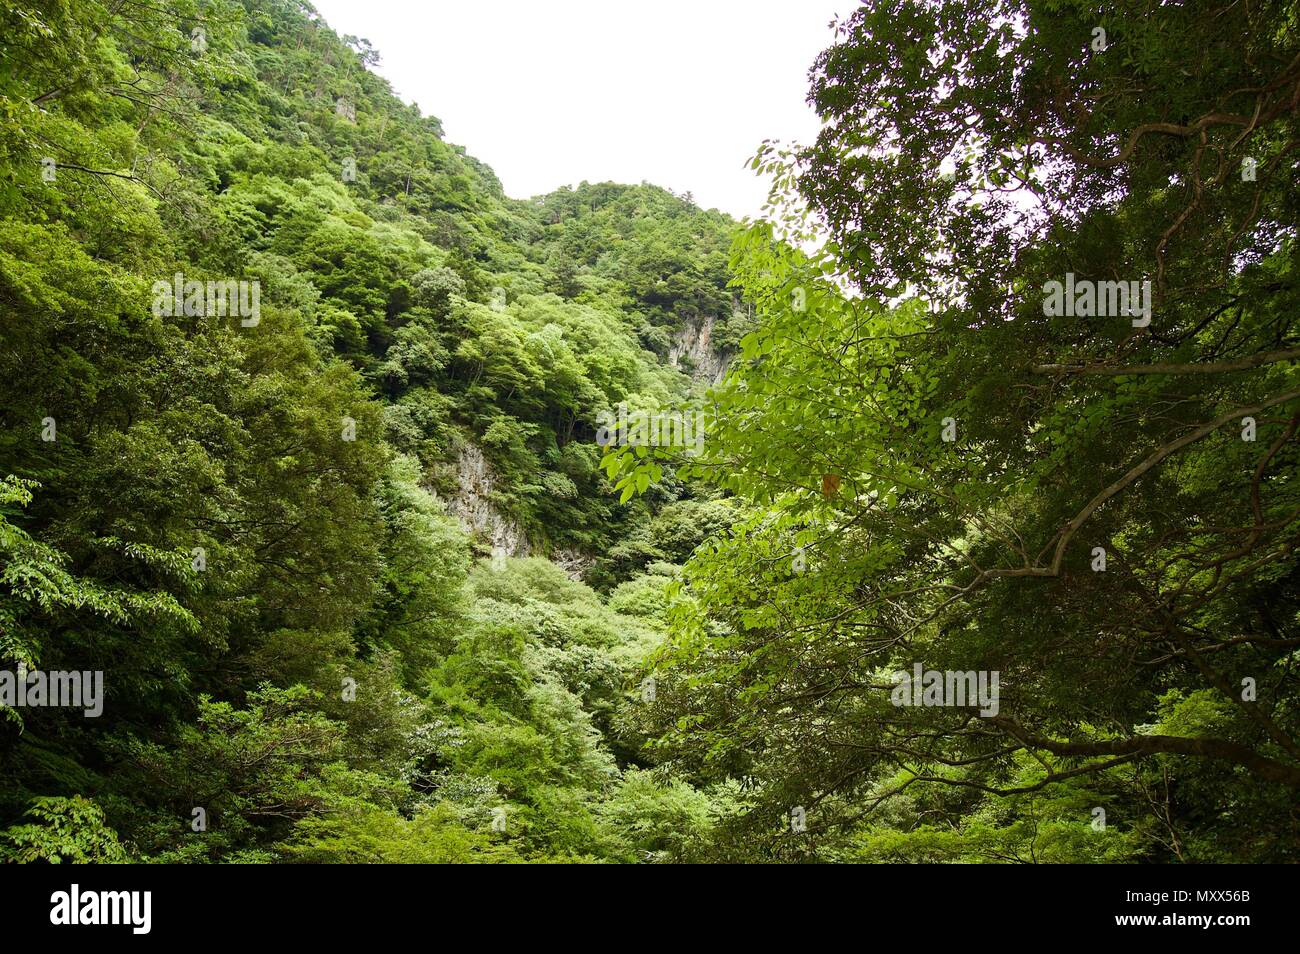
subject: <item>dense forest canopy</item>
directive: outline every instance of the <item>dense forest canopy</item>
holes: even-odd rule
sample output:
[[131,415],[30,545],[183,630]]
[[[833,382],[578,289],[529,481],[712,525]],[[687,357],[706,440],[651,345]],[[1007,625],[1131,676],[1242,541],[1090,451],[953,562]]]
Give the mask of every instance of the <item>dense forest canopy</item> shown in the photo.
[[[522,201],[377,75],[370,43],[334,32],[300,0],[17,0],[0,11],[0,852],[5,861],[289,862],[651,862],[684,861],[1245,862],[1300,860],[1300,625],[1296,229],[1300,123],[1300,4],[879,0],[839,22],[810,73],[809,102],[824,122],[815,142],[762,145],[751,166],[773,183],[765,219],[741,222],[650,184],[589,183]],[[78,706],[51,704],[57,673],[91,676]]]

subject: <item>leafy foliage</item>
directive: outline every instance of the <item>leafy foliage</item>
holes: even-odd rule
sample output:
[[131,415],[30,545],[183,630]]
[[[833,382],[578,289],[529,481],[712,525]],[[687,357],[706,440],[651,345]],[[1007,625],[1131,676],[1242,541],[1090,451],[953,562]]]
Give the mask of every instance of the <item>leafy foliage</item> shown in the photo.
[[[6,6],[0,95],[0,649],[3,666],[105,673],[103,717],[55,707],[6,707],[0,747],[0,821],[7,859],[102,861],[503,861],[626,858],[626,841],[599,808],[643,755],[614,729],[641,658],[663,637],[658,603],[624,598],[621,611],[544,560],[476,562],[488,547],[453,516],[462,455],[481,451],[494,483],[484,503],[538,553],[568,548],[604,591],[640,577],[650,561],[684,560],[698,534],[678,527],[664,548],[641,536],[632,551],[605,556],[667,504],[697,505],[682,484],[653,501],[619,505],[605,493],[594,440],[597,414],[620,401],[670,403],[690,391],[690,377],[662,360],[671,337],[706,311],[725,320],[734,307],[726,260],[733,222],[652,186],[585,185],[527,203],[507,199],[490,170],[443,140],[439,121],[401,103],[375,73],[368,43],[335,35],[308,6],[290,0],[112,5],[90,2]],[[155,283],[257,281],[260,315],[160,308]]]
[[[1297,578],[1295,260],[1295,11],[1284,4],[1226,15],[1223,6],[1123,4],[1100,21],[1086,4],[934,3],[900,0],[861,7],[815,65],[811,98],[825,121],[816,143],[801,150],[765,145],[754,166],[773,175],[772,223],[756,224],[737,240],[731,264],[760,318],[728,380],[711,394],[717,417],[708,455],[677,471],[736,493],[748,515],[691,559],[672,611],[672,642],[659,654],[659,696],[643,726],[675,766],[701,782],[755,779],[752,804],[730,824],[741,857],[895,860],[1294,861],[1300,760],[1297,684]],[[898,705],[895,674],[927,669],[1000,675],[1000,704]],[[1052,308],[1048,283],[1068,279],[1149,282],[1151,313]],[[624,449],[606,458],[610,471],[634,493],[665,461]],[[795,806],[806,813],[806,833],[787,823]]]
[[[767,220],[743,225],[653,185],[584,184],[522,202],[376,75],[368,41],[338,36],[299,0],[170,0],[149,4],[15,0],[0,18],[0,667],[105,673],[102,717],[69,707],[5,707],[0,725],[0,859],[23,862],[480,862],[863,861],[972,863],[1296,861],[1300,758],[1296,330],[1297,13],[1293,4],[1088,4],[1055,0],[880,0],[846,18],[812,70],[810,100],[824,122],[813,144],[763,144],[751,166],[773,182]],[[705,450],[596,443],[601,416],[618,404],[703,416]],[[156,284],[257,281],[259,315],[160,306]],[[997,677],[992,698],[900,700],[900,677],[914,668]],[[1051,306],[1050,286],[1132,282],[1127,312]],[[685,344],[705,326],[730,370],[716,381],[691,368]]]

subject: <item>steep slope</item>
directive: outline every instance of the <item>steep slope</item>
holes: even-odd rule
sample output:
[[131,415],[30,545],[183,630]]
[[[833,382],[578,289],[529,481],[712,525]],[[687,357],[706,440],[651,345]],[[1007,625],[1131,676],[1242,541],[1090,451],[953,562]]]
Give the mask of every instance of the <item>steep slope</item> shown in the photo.
[[[668,361],[674,336],[704,315],[719,320],[723,345],[738,337],[724,259],[732,222],[653,186],[586,185],[524,203],[506,198],[491,171],[443,139],[437,120],[401,103],[367,66],[368,46],[338,38],[304,3],[273,1],[17,4],[0,13],[6,44],[0,79],[0,555],[0,662],[9,670],[103,672],[103,711],[11,705],[0,711],[0,853],[13,858],[216,860],[504,860],[576,856],[628,860],[687,851],[711,822],[708,797],[634,766],[641,740],[615,732],[622,708],[638,704],[639,660],[660,640],[662,584],[703,536],[727,520],[725,503],[691,497],[671,478],[645,498],[621,505],[601,485],[595,414],[621,401],[662,405],[686,395],[693,382]],[[543,558],[504,560],[501,553],[559,554],[604,596]]]

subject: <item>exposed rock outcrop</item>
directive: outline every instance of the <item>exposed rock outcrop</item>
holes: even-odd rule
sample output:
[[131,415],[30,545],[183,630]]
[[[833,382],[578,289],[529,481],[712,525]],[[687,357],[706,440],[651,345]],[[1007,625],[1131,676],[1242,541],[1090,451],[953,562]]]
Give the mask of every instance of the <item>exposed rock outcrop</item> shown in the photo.
[[668,359],[670,366],[677,368],[686,365],[685,369],[694,380],[714,384],[718,383],[725,374],[728,362],[712,345],[712,338],[715,322],[713,315],[687,318],[683,326],[677,333],[669,350]]
[[523,557],[530,555],[531,551],[527,538],[517,523],[499,512],[490,500],[496,481],[491,468],[479,447],[467,443],[461,449],[457,463],[457,492],[448,503],[448,511],[459,520],[465,531],[489,544],[494,555]]

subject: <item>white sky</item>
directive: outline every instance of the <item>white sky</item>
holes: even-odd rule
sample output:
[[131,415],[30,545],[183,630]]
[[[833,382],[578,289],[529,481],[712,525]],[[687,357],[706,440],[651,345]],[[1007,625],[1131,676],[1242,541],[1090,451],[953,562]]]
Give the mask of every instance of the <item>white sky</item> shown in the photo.
[[805,101],[808,67],[834,37],[827,25],[835,14],[845,17],[858,5],[850,0],[467,0],[310,0],[335,32],[367,38],[382,56],[376,72],[388,79],[399,96],[442,120],[446,138],[493,167],[511,197],[526,198],[583,181],[649,182],[680,192],[691,191],[698,204],[740,216],[757,216],[767,185],[745,166],[765,137],[806,143],[816,135],[819,120]]

